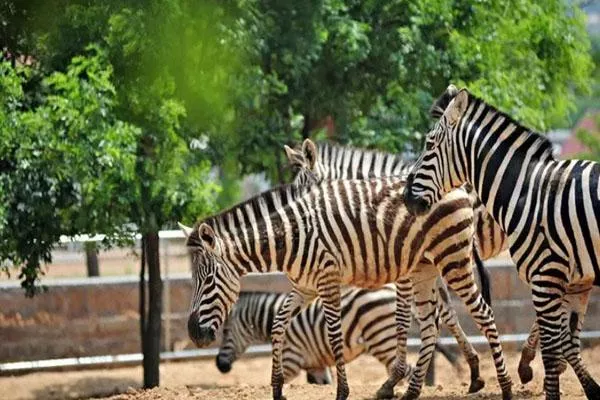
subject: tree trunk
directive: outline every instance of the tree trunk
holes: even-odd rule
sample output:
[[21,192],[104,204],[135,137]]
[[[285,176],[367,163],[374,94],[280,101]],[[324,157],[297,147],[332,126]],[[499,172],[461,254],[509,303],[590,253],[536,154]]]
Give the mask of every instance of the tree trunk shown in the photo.
[[159,242],[158,231],[148,233],[144,234],[145,237],[146,259],[148,267],[148,311],[143,341],[144,343],[143,367],[144,371],[144,388],[150,388],[155,387],[159,385],[159,372],[161,329],[162,297],[162,282],[160,272],[159,247]]
[[139,310],[140,332],[141,351],[143,355],[146,353],[145,348],[146,316],[146,279],[145,275],[146,267],[146,250],[145,239],[142,235],[141,244],[141,261],[140,270],[139,293]]
[[99,268],[97,247],[95,242],[85,242],[84,244],[86,256],[86,262],[88,278],[89,277],[99,276]]
[[304,120],[304,122],[302,130],[302,136],[303,140],[309,138],[311,129],[310,123],[311,124],[310,116],[308,113],[304,113],[306,114],[303,114]]

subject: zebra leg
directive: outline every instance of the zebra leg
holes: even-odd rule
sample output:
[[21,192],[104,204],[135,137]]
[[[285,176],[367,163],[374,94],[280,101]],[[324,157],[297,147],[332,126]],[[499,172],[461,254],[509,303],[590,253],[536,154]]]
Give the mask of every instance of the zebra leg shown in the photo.
[[562,341],[560,337],[562,332],[562,319],[566,311],[562,304],[565,292],[565,282],[560,280],[558,276],[564,276],[560,270],[557,273],[550,269],[546,269],[543,275],[539,275],[534,277],[531,282],[531,287],[534,306],[536,313],[536,321],[539,327],[542,356],[545,371],[544,384],[544,390],[546,394],[546,400],[556,400],[560,399],[559,379],[558,369],[562,352]]
[[[332,383],[330,368],[328,367],[322,369],[311,369],[307,370],[307,383],[311,384],[320,385],[327,385]],[[287,381],[287,375],[286,378]]]
[[273,322],[272,331],[272,342],[273,352],[272,356],[273,360],[272,369],[271,383],[273,391],[273,400],[283,400],[282,390],[284,381],[283,362],[282,357],[285,338],[285,334],[290,324],[293,317],[298,314],[304,301],[304,296],[298,290],[294,288],[285,299]]
[[341,328],[341,299],[340,286],[338,277],[329,275],[320,279],[318,286],[318,293],[321,298],[327,326],[330,346],[336,363],[337,385],[337,389],[336,400],[345,400],[349,394],[349,387],[347,381],[343,351],[343,342]]
[[418,273],[413,276],[416,282],[414,285],[414,293],[417,312],[416,317],[419,323],[420,329],[421,346],[419,350],[418,360],[409,381],[408,388],[402,397],[402,400],[413,400],[418,398],[420,394],[428,368],[434,352],[438,337],[437,295],[435,288],[436,276],[419,276]]
[[453,268],[447,267],[442,270],[444,280],[449,287],[460,297],[481,333],[485,336],[490,346],[496,369],[498,379],[502,392],[503,400],[507,400],[512,398],[512,381],[507,371],[501,344],[498,339],[499,335],[494,318],[494,314],[492,310],[483,298],[475,282],[475,278],[472,269],[458,269],[455,263],[448,263]]
[[398,383],[402,379],[410,374],[411,369],[406,362],[407,336],[411,321],[411,311],[413,296],[413,286],[410,278],[403,278],[396,282],[396,306],[395,311],[396,333],[396,355],[392,366],[388,369],[389,377],[382,387],[377,392],[377,398],[384,399],[394,397],[394,388]]
[[469,343],[466,335],[459,323],[456,312],[450,303],[449,293],[442,283],[438,287],[439,302],[441,316],[441,320],[455,338],[461,351],[468,363],[470,370],[470,377],[471,381],[468,393],[474,393],[479,391],[486,385],[480,375],[478,355],[473,346]]
[[[282,358],[282,365],[284,377],[284,382],[290,382],[298,376],[306,364],[304,357],[292,344],[284,347]],[[321,380],[326,371],[314,369],[315,370],[307,370],[307,379],[308,383],[326,384]],[[315,379],[315,382],[311,382],[311,379]]]
[[533,371],[530,364],[534,359],[536,355],[537,348],[539,341],[539,326],[535,321],[530,330],[530,332],[526,342],[522,350],[521,357],[518,368],[518,374],[523,385],[531,381],[533,377]]
[[580,343],[580,334],[591,291],[591,288],[583,293],[565,295],[574,311],[570,314],[568,329],[563,328],[563,332],[565,332],[566,338],[563,342],[563,354],[575,372],[581,384],[588,399],[600,399],[600,387],[588,371],[581,358],[580,352],[581,348]]
[[[539,341],[539,326],[535,321],[530,330],[530,332],[526,342],[522,350],[521,357],[518,368],[518,373],[522,384],[528,384],[533,378],[533,370],[530,365],[535,358]],[[565,358],[561,358],[558,369],[559,375],[566,371],[567,363]],[[563,325],[563,331],[568,328],[566,318],[563,318],[562,327]]]

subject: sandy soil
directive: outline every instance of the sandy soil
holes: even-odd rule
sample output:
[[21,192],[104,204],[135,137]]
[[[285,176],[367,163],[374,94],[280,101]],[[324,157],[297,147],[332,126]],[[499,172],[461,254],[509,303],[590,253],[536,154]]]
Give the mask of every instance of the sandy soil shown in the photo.
[[[93,370],[69,372],[38,373],[22,376],[0,378],[0,399],[79,399],[112,396],[111,400],[154,399],[222,399],[226,400],[257,399],[271,399],[271,390],[269,383],[271,361],[268,357],[238,360],[231,373],[224,375],[219,373],[212,360],[175,363],[164,363],[161,367],[161,388],[147,391],[139,389],[142,372],[141,367],[135,367],[106,370]],[[430,400],[487,399],[501,399],[489,353],[482,353],[482,373],[487,385],[481,393],[467,396],[468,378],[467,371],[458,372],[441,357],[436,360],[436,385],[424,389],[421,398]],[[372,358],[362,357],[347,366],[352,399],[371,399],[386,376],[383,367]],[[539,358],[534,361],[534,370],[537,375],[533,382],[525,386],[519,384],[516,369],[519,355],[512,353],[508,355],[509,368],[514,384],[515,399],[543,399],[542,386],[542,367]],[[302,376],[284,386],[284,392],[288,399],[312,400],[321,399],[334,399],[336,386],[315,386],[304,383],[306,378]],[[562,400],[585,399],[575,375],[569,370],[561,379]],[[584,357],[593,376],[600,380],[600,347],[585,350]],[[403,393],[405,385],[400,385],[396,391],[397,395]],[[410,360],[414,362],[415,356],[411,355]]]

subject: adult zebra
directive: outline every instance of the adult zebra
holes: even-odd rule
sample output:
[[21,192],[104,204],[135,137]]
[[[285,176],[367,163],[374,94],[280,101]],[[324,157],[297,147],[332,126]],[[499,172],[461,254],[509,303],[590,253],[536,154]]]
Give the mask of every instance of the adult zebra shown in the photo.
[[[530,285],[541,339],[542,355],[545,371],[544,387],[547,399],[560,399],[558,368],[561,352],[575,371],[588,399],[600,399],[600,388],[587,370],[580,356],[579,336],[592,287],[600,283],[600,236],[598,222],[600,214],[600,165],[592,161],[569,160],[560,161],[554,158],[551,143],[544,137],[524,127],[513,119],[463,89],[454,97],[433,129],[427,136],[425,150],[409,175],[405,193],[406,206],[416,215],[423,214],[446,193],[467,182],[472,185],[490,213],[508,235],[511,255],[521,279]],[[446,92],[457,92],[456,87],[450,86]],[[571,308],[573,312],[569,315],[567,308]]]
[[[285,146],[285,151],[290,165],[297,171],[294,180],[295,185],[307,187],[312,184],[319,183],[326,179],[365,179],[392,176],[406,177],[413,166],[413,162],[408,162],[396,154],[362,149],[325,142],[317,144],[306,138],[300,147],[296,149]],[[489,276],[479,257],[484,260],[494,257],[508,249],[508,240],[505,233],[489,213],[471,186],[467,184],[462,187],[469,195],[473,204],[475,221],[475,246],[477,250],[474,255],[481,282],[483,296],[487,303],[491,306]],[[519,376],[524,385],[533,379],[533,371],[530,365],[535,357],[539,341],[539,329],[535,322],[523,347],[518,369]],[[458,92],[451,87],[431,106],[430,115],[438,120],[449,103]],[[471,393],[479,386],[483,387],[483,381],[477,383],[473,375]],[[399,324],[400,331],[398,334],[400,342],[408,327]],[[478,358],[472,358],[471,371],[478,371]],[[566,361],[562,357],[559,372],[561,374],[566,368]],[[399,322],[410,323],[410,319],[404,318]],[[399,297],[408,296],[399,290]]]
[[[322,299],[331,347],[336,360],[337,384],[337,399],[345,399],[349,394],[344,365],[340,326],[340,284],[346,284],[374,288],[408,275],[416,282],[414,289],[422,342],[417,363],[404,399],[413,399],[418,397],[437,337],[435,279],[441,273],[445,281],[459,296],[490,344],[504,398],[510,398],[512,382],[507,372],[492,312],[481,296],[475,283],[472,268],[473,212],[469,198],[461,191],[452,192],[427,215],[418,217],[410,216],[403,204],[404,183],[398,177],[374,180],[330,181],[301,190],[290,184],[278,187],[184,230],[188,236],[187,245],[192,254],[194,288],[188,327],[190,336],[198,346],[209,345],[239,294],[239,280],[244,273],[284,271],[294,286],[275,318],[272,334],[274,350],[272,383],[274,399],[282,397],[283,373],[280,367],[281,348],[285,332],[291,320],[305,300],[318,296]],[[386,381],[378,393],[381,398],[393,397],[394,379]]]
[[[342,328],[345,363],[350,362],[362,354],[368,354],[374,357],[384,365],[390,373],[395,359],[397,345],[395,335],[396,325],[395,318],[396,300],[395,287],[391,284],[375,290],[352,288],[348,287],[342,290],[341,301]],[[273,321],[287,294],[267,292],[246,292],[241,294],[224,325],[221,343],[216,360],[217,366],[221,372],[226,373],[230,371],[235,360],[252,344],[270,341]],[[284,381],[288,382],[299,374],[301,370],[306,370],[309,383],[331,383],[322,379],[329,375],[322,372],[335,364],[335,360],[329,346],[325,322],[325,316],[321,302],[318,298],[295,316],[286,332],[286,336],[282,366],[284,373]],[[453,309],[446,306],[440,313],[440,318],[448,327],[464,350],[472,356],[477,356],[460,327]],[[451,364],[460,369],[454,354],[440,347],[441,351]],[[448,299],[448,295],[443,287],[438,290],[438,295],[444,299]]]
[[[296,172],[293,183],[298,187],[307,188],[328,179],[360,179],[379,178],[388,176],[405,177],[412,167],[412,163],[407,162],[397,155],[385,152],[361,149],[325,142],[318,145],[306,138],[298,149],[293,149],[288,146],[284,147],[289,164]],[[397,328],[396,339],[398,344],[397,349],[396,363],[392,368],[390,376],[401,377],[406,368],[406,341],[411,319],[409,311],[412,304],[412,285],[409,277],[402,278],[397,284]],[[477,235],[475,239],[481,237],[487,240],[481,242],[485,247],[476,242],[476,247],[485,250],[488,256],[493,256],[503,250],[504,234],[500,229],[495,229],[495,225],[483,207],[483,212],[476,213],[475,218],[478,233],[490,231],[491,235]],[[479,358],[477,354],[461,347],[471,370],[471,382],[468,393],[476,392],[486,385],[479,375]],[[489,275],[477,252],[474,248],[474,258],[481,281],[482,294],[487,304],[491,306]],[[471,199],[473,203],[481,204],[475,195],[471,192]],[[501,235],[494,235],[498,230]]]

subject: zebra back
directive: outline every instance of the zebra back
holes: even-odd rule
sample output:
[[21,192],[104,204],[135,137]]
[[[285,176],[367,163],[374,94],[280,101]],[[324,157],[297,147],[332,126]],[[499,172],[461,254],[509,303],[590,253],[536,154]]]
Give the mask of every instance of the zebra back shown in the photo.
[[[399,155],[378,151],[368,150],[324,142],[316,144],[307,138],[298,149],[291,149],[286,146],[286,152],[290,165],[297,169],[297,173],[293,183],[298,187],[304,187],[319,183],[325,179],[363,179],[387,177],[392,176],[406,178],[414,163],[403,160]],[[492,258],[508,248],[508,242],[505,233],[488,212],[476,193],[470,185],[466,185],[462,188],[468,193],[474,208],[475,216],[476,246],[480,257],[484,260]],[[447,90],[433,105],[431,110],[432,116],[439,116],[439,109],[446,107],[456,93]]]

